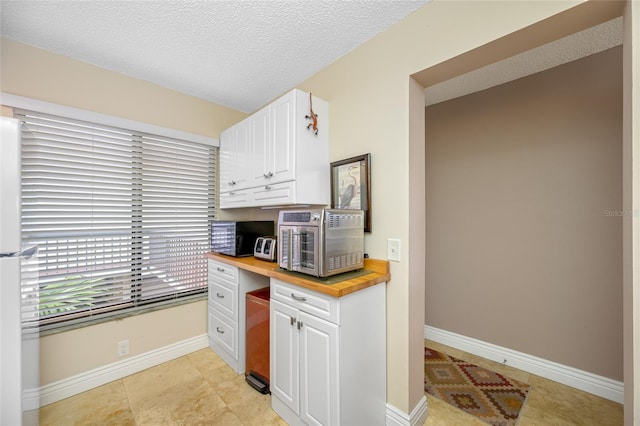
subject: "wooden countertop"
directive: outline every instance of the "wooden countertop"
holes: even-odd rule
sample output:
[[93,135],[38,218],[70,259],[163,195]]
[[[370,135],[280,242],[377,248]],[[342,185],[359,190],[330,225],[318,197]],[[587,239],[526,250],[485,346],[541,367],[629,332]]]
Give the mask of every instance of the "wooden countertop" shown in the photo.
[[370,259],[364,259],[364,269],[372,272],[370,273],[341,281],[331,284],[320,283],[313,280],[314,276],[306,278],[305,274],[300,274],[288,272],[282,272],[276,262],[270,262],[258,259],[252,256],[246,257],[235,257],[214,253],[207,253],[205,257],[221,262],[232,265],[245,270],[265,276],[271,277],[334,297],[341,297],[369,287],[375,285],[389,281],[390,277],[390,271],[389,262],[384,260]]

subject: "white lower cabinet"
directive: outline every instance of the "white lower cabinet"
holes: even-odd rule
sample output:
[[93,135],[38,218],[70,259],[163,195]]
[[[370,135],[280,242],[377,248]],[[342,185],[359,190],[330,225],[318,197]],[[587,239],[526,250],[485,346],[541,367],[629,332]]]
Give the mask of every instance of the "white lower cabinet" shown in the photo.
[[269,278],[261,275],[252,273],[224,263],[208,259],[208,337],[210,347],[230,366],[239,374],[245,372],[245,365],[246,293],[255,290],[269,286]]
[[327,425],[381,425],[385,423],[386,396],[386,363],[385,284],[377,285],[340,298],[335,298],[277,280],[271,279],[270,327],[270,346],[272,407],[288,424]]

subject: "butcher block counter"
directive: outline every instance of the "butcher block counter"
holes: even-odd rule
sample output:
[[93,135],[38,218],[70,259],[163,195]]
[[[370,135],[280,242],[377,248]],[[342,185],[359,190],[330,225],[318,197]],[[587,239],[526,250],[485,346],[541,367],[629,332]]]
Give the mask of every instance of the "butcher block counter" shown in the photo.
[[326,278],[318,278],[299,273],[282,270],[276,262],[270,262],[258,259],[252,256],[246,257],[235,257],[214,253],[207,253],[205,257],[224,263],[258,274],[293,284],[337,298],[356,292],[375,285],[389,281],[390,277],[389,262],[385,260],[369,259],[364,259],[364,270],[350,272]]

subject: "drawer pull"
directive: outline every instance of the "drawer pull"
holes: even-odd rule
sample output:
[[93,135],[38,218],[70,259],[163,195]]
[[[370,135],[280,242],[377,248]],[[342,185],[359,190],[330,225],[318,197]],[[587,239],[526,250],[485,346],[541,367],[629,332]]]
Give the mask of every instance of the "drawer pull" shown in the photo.
[[225,269],[220,267],[216,267],[216,270],[219,272],[225,272]]
[[216,293],[216,295],[217,297],[222,299],[224,298],[224,294],[218,293]]
[[293,293],[291,293],[291,297],[295,300],[304,302],[308,299],[305,297],[297,296]]
[[293,326],[296,321],[294,317],[290,317],[291,322],[291,326],[292,324]]
[[298,330],[300,330],[302,328],[303,324],[300,320],[299,322],[298,320],[297,325]]
[[216,327],[216,331],[221,334],[224,334],[224,329],[223,331],[220,327]]

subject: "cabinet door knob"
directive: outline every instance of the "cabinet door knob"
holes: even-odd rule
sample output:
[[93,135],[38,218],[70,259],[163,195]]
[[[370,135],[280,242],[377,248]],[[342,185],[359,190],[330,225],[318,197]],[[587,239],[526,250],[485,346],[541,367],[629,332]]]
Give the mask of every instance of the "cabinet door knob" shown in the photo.
[[224,297],[224,295],[220,293],[216,293],[216,296],[219,298],[223,299]]
[[291,297],[295,300],[299,301],[303,301],[303,302],[307,300],[307,298],[299,296],[297,296],[293,293],[291,293]]
[[221,334],[224,334],[224,329],[223,331],[220,327],[216,327],[216,331]]

